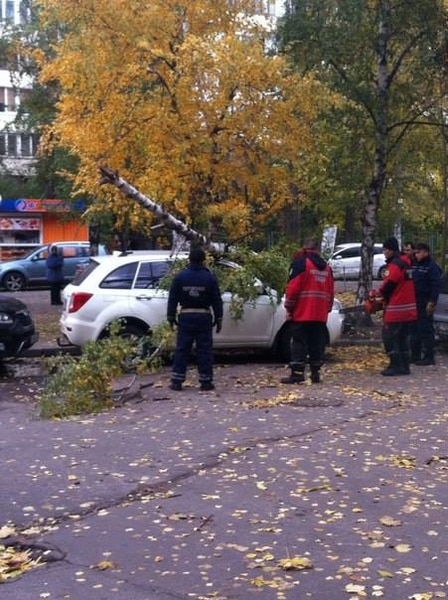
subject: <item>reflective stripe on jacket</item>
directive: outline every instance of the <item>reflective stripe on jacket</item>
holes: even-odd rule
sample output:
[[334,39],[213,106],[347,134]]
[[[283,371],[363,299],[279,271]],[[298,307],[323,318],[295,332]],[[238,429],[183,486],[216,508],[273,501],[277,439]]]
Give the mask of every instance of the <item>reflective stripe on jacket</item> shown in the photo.
[[409,260],[405,255],[392,257],[387,263],[387,267],[382,285],[379,290],[379,294],[385,298],[385,307],[383,317],[384,323],[403,322],[409,322],[417,320],[417,314],[415,288],[413,280],[407,276],[407,272],[411,265]]
[[323,261],[316,266],[316,262],[308,255],[305,260],[305,268],[296,275],[291,278],[286,287],[285,296],[285,307],[295,322],[308,321],[327,322],[328,313],[332,308],[334,297],[334,284],[333,275],[330,267]]

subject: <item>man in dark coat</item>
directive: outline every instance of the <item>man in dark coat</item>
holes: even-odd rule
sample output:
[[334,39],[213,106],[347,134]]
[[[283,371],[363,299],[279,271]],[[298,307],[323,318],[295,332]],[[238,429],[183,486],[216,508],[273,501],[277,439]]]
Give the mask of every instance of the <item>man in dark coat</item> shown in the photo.
[[61,288],[64,280],[63,269],[64,259],[57,246],[53,245],[50,250],[50,253],[46,261],[47,273],[47,279],[50,285],[51,305],[62,305],[61,296]]
[[425,243],[417,243],[415,247],[415,255],[416,261],[412,269],[416,295],[418,317],[416,323],[413,325],[411,333],[411,362],[420,366],[435,365],[435,360],[434,356],[435,340],[433,317],[440,290],[441,280],[441,269],[432,258],[429,245]]
[[[180,391],[185,380],[188,361],[193,343],[196,342],[197,364],[201,391],[213,390],[213,343],[212,332],[215,324],[217,333],[221,332],[223,313],[223,305],[220,290],[216,277],[204,266],[205,256],[204,250],[199,247],[191,248],[189,256],[190,264],[175,277],[170,288],[167,309],[167,319],[172,328],[178,323],[177,340],[171,379],[171,389]],[[178,305],[180,305],[180,311],[177,316]]]

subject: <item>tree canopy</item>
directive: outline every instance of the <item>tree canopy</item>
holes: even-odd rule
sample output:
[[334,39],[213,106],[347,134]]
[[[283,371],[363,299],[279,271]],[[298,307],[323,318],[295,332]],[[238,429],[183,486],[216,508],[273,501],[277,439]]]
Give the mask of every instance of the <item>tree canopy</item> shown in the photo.
[[271,217],[281,208],[297,199],[291,188],[304,190],[304,173],[314,152],[312,128],[322,103],[328,100],[324,87],[311,76],[291,73],[283,57],[267,55],[266,48],[269,33],[264,20],[253,15],[253,1],[218,2],[211,0],[77,0],[36,0],[41,9],[41,27],[58,27],[61,33],[53,48],[54,58],[43,57],[41,82],[48,84],[56,81],[61,89],[56,118],[47,131],[46,146],[61,145],[80,160],[74,184],[78,192],[92,194],[99,200],[98,211],[108,207],[118,218],[135,228],[151,215],[142,216],[140,207],[128,204],[114,189],[99,186],[98,166],[108,166],[184,220],[202,229],[210,224],[236,238]]
[[[351,210],[358,214],[362,226],[363,254],[362,292],[370,288],[372,248],[378,229],[378,217],[384,195],[388,188],[396,204],[401,197],[406,204],[415,188],[415,178],[408,176],[415,171],[416,161],[409,151],[424,129],[432,128],[432,137],[436,139],[441,99],[446,98],[446,7],[437,0],[313,0],[305,2],[288,0],[280,32],[282,47],[299,73],[311,73],[324,84],[347,99],[336,123],[334,111],[327,116],[327,126],[323,128],[327,141],[327,160],[329,165],[333,159],[340,175],[331,179],[337,193],[346,188],[350,197],[358,201],[351,204]],[[333,123],[335,135],[331,136],[328,123]],[[333,167],[329,175],[337,173]]]

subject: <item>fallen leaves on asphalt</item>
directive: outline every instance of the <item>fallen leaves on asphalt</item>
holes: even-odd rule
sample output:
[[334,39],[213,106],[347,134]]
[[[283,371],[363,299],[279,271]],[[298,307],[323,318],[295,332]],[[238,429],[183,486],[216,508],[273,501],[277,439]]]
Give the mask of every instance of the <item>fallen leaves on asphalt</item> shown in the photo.
[[18,550],[11,546],[7,547],[0,544],[0,584],[8,582],[22,575],[28,571],[42,565],[43,563],[40,557],[36,559],[33,558],[31,550]]
[[[173,595],[185,592],[194,600],[260,597],[269,600],[294,600],[298,598],[425,600],[448,598],[445,567],[447,553],[446,486],[448,482],[446,428],[448,423],[445,384],[434,384],[431,369],[416,370],[407,378],[382,378],[380,372],[387,361],[381,346],[330,348],[320,385],[286,386],[278,382],[285,373],[279,364],[216,365],[216,392],[207,396],[198,394],[197,373],[191,369],[185,391],[176,395],[168,391],[169,369],[160,375],[154,387],[166,391],[166,403],[152,401],[153,387],[142,402],[119,407],[106,414],[46,423],[28,421],[28,412],[10,418],[15,428],[14,448],[5,443],[2,449],[2,479],[12,481],[11,472],[22,476],[11,490],[15,505],[8,508],[25,527],[20,532],[83,548],[76,558],[80,563],[70,582],[78,598],[88,586],[99,589],[99,597],[116,597],[107,587],[108,577],[152,589],[168,589]],[[16,525],[9,519],[0,525],[0,540],[18,534]],[[34,402],[23,386],[16,391],[20,405]],[[439,380],[446,383],[447,367],[438,365]],[[155,484],[162,486],[156,494],[150,487]]]

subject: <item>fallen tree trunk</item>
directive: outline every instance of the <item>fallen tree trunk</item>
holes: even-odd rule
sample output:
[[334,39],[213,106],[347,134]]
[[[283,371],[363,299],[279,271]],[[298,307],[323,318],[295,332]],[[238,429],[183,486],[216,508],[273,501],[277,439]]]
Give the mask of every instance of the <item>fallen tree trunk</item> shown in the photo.
[[101,174],[100,185],[108,184],[113,185],[118,188],[123,195],[136,201],[141,206],[155,214],[163,223],[167,228],[172,230],[190,242],[196,245],[201,245],[211,253],[217,255],[222,255],[225,250],[224,245],[212,241],[202,234],[193,229],[164,209],[162,205],[149,198],[143,194],[136,188],[119,176],[117,172],[107,167],[100,167],[99,170]]

